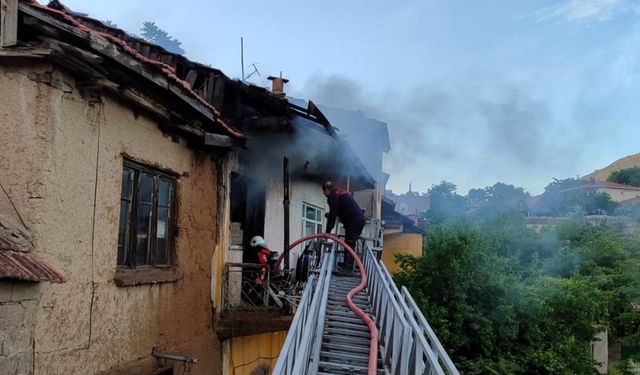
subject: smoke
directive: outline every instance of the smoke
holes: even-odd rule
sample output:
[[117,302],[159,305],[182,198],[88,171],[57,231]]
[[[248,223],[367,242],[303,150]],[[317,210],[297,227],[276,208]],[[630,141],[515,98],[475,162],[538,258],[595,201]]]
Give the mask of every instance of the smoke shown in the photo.
[[421,190],[426,190],[431,185],[443,180],[453,181],[464,189],[480,186],[488,186],[498,181],[520,185],[538,191],[550,181],[552,176],[566,176],[575,175],[584,148],[572,143],[573,139],[557,136],[568,127],[560,123],[554,114],[553,104],[527,85],[502,81],[494,77],[483,77],[467,80],[459,80],[440,85],[420,85],[407,90],[387,89],[370,92],[357,82],[342,76],[316,74],[307,81],[302,90],[304,96],[327,106],[363,111],[365,115],[388,123],[392,149],[386,157],[385,168],[392,176],[390,187],[402,190],[411,182]]
[[292,121],[292,128],[290,132],[269,132],[251,133],[246,145],[247,149],[240,153],[240,164],[250,169],[243,172],[256,182],[267,183],[283,181],[283,158],[287,157],[289,161],[289,173],[291,178],[316,179],[319,184],[326,179],[339,181],[349,175],[353,178],[359,178],[361,170],[354,168],[345,169],[344,165],[350,166],[344,160],[350,160],[355,157],[341,142],[328,134],[322,125],[296,116]]

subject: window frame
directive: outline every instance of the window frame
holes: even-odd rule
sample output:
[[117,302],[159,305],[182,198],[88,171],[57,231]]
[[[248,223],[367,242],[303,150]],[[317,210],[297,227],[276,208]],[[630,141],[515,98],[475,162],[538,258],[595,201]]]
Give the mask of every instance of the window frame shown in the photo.
[[[118,270],[139,270],[170,269],[174,267],[175,253],[175,228],[177,207],[176,192],[178,178],[177,174],[168,172],[125,158],[123,162],[121,177],[120,202],[120,211],[122,211],[122,202],[128,199],[128,211],[126,217],[126,225],[123,243],[122,255],[123,261],[121,265],[120,260],[120,248],[121,224],[122,212],[119,218],[116,266]],[[140,205],[138,199],[140,179],[142,174],[153,176],[153,188],[152,192],[150,226],[148,234],[147,257],[147,264],[137,265],[137,246],[136,237],[138,222],[138,213]],[[166,237],[166,262],[156,264],[158,250],[157,246],[158,212],[159,207],[168,209],[168,218],[165,229]],[[168,207],[159,203],[158,189],[160,179],[168,181],[170,185],[170,193],[168,199]],[[133,172],[130,196],[126,198],[123,196],[122,185],[124,181],[124,174],[127,169]]]
[[[301,231],[301,235],[303,236],[307,235],[306,231],[305,231],[307,223],[311,223],[315,225],[314,227],[316,231],[315,233],[322,233],[324,226],[324,209],[315,205],[303,201],[302,206],[302,213],[301,224],[302,222]],[[314,220],[307,218],[306,214],[307,210],[307,207],[316,210],[320,220]]]

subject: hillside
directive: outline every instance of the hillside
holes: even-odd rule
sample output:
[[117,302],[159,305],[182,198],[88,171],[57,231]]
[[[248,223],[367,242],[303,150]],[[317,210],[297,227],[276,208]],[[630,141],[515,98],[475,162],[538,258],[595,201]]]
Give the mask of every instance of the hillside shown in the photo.
[[587,175],[583,176],[583,179],[589,180],[593,179],[597,181],[606,181],[610,174],[615,171],[636,166],[640,166],[640,153],[632,155],[630,155],[619,159],[612,163],[608,166],[604,168],[595,171]]

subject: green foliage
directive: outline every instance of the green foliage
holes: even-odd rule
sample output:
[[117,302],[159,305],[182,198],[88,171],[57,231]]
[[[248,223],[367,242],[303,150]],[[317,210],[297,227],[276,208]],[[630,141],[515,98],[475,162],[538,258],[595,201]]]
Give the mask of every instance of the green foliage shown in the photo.
[[183,54],[186,52],[181,47],[182,43],[175,38],[171,36],[165,31],[157,26],[154,22],[149,21],[145,21],[141,29],[142,35],[143,38],[162,47],[168,51],[179,54]]
[[627,168],[612,172],[606,181],[623,184],[627,185],[640,186],[640,167],[636,166],[635,167]]
[[525,211],[526,200],[531,196],[522,188],[498,182],[492,186],[481,189],[471,189],[467,195],[467,199],[470,210],[469,211],[472,218],[485,220],[507,212],[518,212]]
[[620,205],[616,202],[614,202],[608,194],[603,192],[601,193],[591,190],[578,188],[588,183],[586,181],[573,178],[559,180],[555,180],[545,187],[544,198],[553,208],[553,212],[546,212],[547,215],[556,215],[564,216],[571,213],[580,212],[591,215],[602,214],[612,215]]
[[563,193],[562,197],[562,201],[559,206],[561,209],[560,213],[567,214],[572,212],[581,211],[590,215],[606,214],[611,215],[619,206],[618,202],[613,201],[608,193],[583,190],[576,190]]
[[430,209],[426,212],[425,217],[430,223],[441,223],[448,219],[461,217],[465,214],[466,206],[465,198],[456,193],[457,186],[451,182],[443,181],[440,184],[434,185],[428,191],[430,199]]
[[631,304],[640,300],[640,236],[624,234],[602,224],[594,224],[578,216],[569,219],[554,230],[535,231],[528,229],[522,216],[511,212],[504,212],[484,221],[451,221],[431,227],[425,241],[424,255],[420,257],[401,255],[397,259],[402,269],[394,276],[397,283],[408,288],[463,374],[595,374],[595,368],[589,349],[597,325],[608,325],[611,340],[640,336],[640,317]]

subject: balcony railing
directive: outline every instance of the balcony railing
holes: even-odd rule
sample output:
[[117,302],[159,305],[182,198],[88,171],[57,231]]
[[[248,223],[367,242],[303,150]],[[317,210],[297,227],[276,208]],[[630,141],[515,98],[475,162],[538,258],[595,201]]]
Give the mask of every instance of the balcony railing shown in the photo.
[[222,311],[235,310],[239,310],[248,311],[280,307],[277,303],[277,295],[271,295],[274,293],[271,287],[271,277],[268,266],[264,265],[245,263],[226,263],[223,274],[222,297]]

